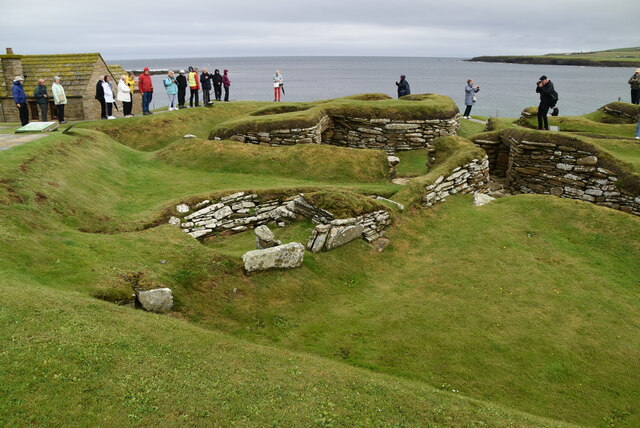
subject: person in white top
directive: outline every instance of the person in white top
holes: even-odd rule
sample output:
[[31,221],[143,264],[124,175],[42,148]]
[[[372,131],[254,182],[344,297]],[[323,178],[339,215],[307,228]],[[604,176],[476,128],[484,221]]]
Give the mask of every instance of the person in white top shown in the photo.
[[63,87],[60,83],[61,80],[59,76],[54,76],[54,82],[52,85],[52,91],[54,98],[54,104],[56,107],[56,111],[58,119],[61,124],[67,123],[64,118],[64,110],[67,100],[65,92]]
[[115,119],[115,116],[112,115],[113,104],[115,100],[109,75],[105,75],[102,84],[104,95],[105,105],[106,103],[107,117],[109,119]]
[[274,102],[280,102],[281,100],[281,92],[284,92],[282,86],[283,88],[283,77],[281,73],[280,74],[280,70],[276,69],[274,76],[273,74],[274,94]]
[[131,113],[132,106],[131,91],[130,87],[126,84],[127,77],[126,75],[122,75],[118,83],[118,87],[117,100],[122,102],[123,108],[123,114],[125,118],[134,117]]

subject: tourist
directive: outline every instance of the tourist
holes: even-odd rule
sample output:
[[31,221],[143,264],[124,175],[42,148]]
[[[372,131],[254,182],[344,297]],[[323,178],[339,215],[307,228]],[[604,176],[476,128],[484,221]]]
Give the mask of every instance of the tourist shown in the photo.
[[398,97],[399,98],[406,95],[410,95],[410,86],[407,80],[405,75],[401,75],[400,80],[396,82],[397,87]]
[[45,79],[38,79],[38,84],[34,91],[34,95],[37,104],[40,110],[40,121],[45,122],[48,118],[48,105],[49,101],[47,89],[45,85]]
[[29,116],[27,102],[27,98],[23,88],[22,83],[25,79],[21,76],[16,76],[13,82],[13,87],[12,92],[14,101],[19,112],[21,124],[23,127],[29,123]]
[[132,111],[135,86],[135,76],[133,72],[128,72],[127,78],[126,78],[125,82],[129,88],[130,90],[130,98],[131,98],[129,110],[129,117],[133,117]]
[[283,77],[280,72],[280,70],[276,69],[274,75],[273,75],[274,97],[274,102],[280,102],[281,100],[281,95],[283,84]]
[[222,77],[220,74],[219,69],[215,69],[212,79],[215,98],[216,101],[221,101],[222,87]]
[[149,68],[145,66],[143,73],[139,76],[138,81],[138,88],[142,95],[142,107],[143,115],[149,115],[153,113],[149,110],[153,95],[153,89],[152,80],[150,74]]
[[60,124],[66,123],[64,118],[64,114],[65,106],[67,102],[65,91],[63,87],[60,83],[61,79],[59,76],[54,76],[54,82],[52,85],[52,92],[54,99],[54,105],[56,106],[56,110],[57,116]]
[[180,109],[186,108],[185,101],[186,89],[188,85],[186,76],[185,75],[185,70],[181,69],[179,72],[179,76],[176,79],[178,90],[178,105]]
[[195,107],[199,107],[199,97],[200,83],[198,73],[198,69],[193,67],[189,66],[188,71],[189,69],[188,78],[188,82],[190,90],[190,107],[194,107],[194,97],[195,99]]
[[98,81],[96,85],[96,92],[95,99],[99,101],[101,106],[101,119],[107,119],[105,99],[104,96],[104,90],[102,85],[104,82],[104,78],[102,75]]
[[106,75],[105,74],[102,84],[105,105],[106,107],[107,119],[115,119],[112,113],[113,107],[114,102],[115,102],[112,85],[110,81],[110,76]]
[[554,88],[553,83],[548,79],[546,75],[542,75],[536,85],[536,92],[540,94],[540,102],[537,115],[538,123],[538,130],[549,130],[548,120],[547,116],[550,108],[555,107],[558,100],[558,95]]
[[640,68],[635,70],[634,75],[630,78],[628,82],[631,87],[631,103],[636,105],[640,104]]
[[473,87],[473,79],[468,79],[465,88],[465,105],[466,107],[463,116],[465,119],[469,119],[471,110],[474,104],[477,100],[476,93],[480,90],[479,86]]
[[211,104],[210,97],[210,93],[212,86],[212,81],[213,75],[209,73],[205,67],[200,76],[200,82],[202,87],[203,97],[203,105],[207,105]]
[[126,118],[134,117],[131,115],[132,105],[132,98],[131,89],[127,82],[129,76],[125,75],[122,75],[118,83],[117,90],[118,88],[117,100],[122,102],[123,108],[123,116]]
[[224,100],[225,102],[229,102],[229,91],[231,84],[231,82],[228,76],[228,71],[226,68],[223,72],[222,81],[225,93],[225,97]]
[[168,109],[169,111],[178,110],[178,108],[176,105],[176,98],[178,91],[178,86],[175,79],[173,71],[169,71],[167,76],[164,81],[164,85],[166,89],[169,103]]

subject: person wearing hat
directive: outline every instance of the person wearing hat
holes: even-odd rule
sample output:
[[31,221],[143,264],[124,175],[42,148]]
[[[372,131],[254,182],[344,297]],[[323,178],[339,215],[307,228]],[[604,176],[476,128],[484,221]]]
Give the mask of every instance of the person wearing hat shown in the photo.
[[54,104],[56,108],[58,120],[62,124],[66,123],[64,116],[64,111],[67,100],[64,88],[61,84],[61,78],[58,76],[54,76],[54,82],[52,85],[52,92],[54,99]]
[[38,81],[38,85],[35,87],[34,94],[36,101],[40,110],[40,119],[43,123],[48,120],[48,109],[49,97],[47,89],[45,85],[45,79],[40,78]]
[[631,103],[636,105],[640,104],[640,68],[635,70],[635,74],[630,78],[628,82],[631,87]]
[[176,83],[178,88],[178,108],[181,109],[186,108],[185,101],[186,89],[188,85],[187,79],[185,75],[185,70],[181,69],[176,79]]
[[547,116],[550,108],[554,107],[558,100],[558,95],[554,88],[553,83],[548,79],[546,75],[542,75],[536,85],[536,92],[540,94],[540,104],[539,104],[537,117],[538,121],[538,130],[549,130],[548,120]]
[[29,118],[26,95],[23,88],[22,83],[25,79],[21,76],[16,76],[13,82],[13,88],[12,90],[14,101],[18,110],[22,126],[26,126],[29,122]]
[[214,91],[215,99],[217,101],[221,101],[222,87],[222,77],[220,73],[219,69],[215,69],[212,78],[213,87]]

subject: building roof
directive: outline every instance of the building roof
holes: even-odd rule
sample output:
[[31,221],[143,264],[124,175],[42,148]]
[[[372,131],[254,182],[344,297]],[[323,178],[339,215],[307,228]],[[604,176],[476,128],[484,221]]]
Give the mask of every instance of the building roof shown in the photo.
[[[68,97],[84,95],[95,66],[98,61],[104,61],[99,53],[86,53],[81,54],[37,55],[0,55],[0,62],[4,58],[21,58],[23,71],[25,78],[23,84],[28,96],[37,83],[39,78],[45,78],[49,87],[52,83],[54,76],[59,76]],[[121,66],[107,66],[114,77],[121,75],[124,71]],[[6,88],[4,84],[0,84],[0,97],[7,96],[7,89],[9,89],[8,94],[10,97],[12,88]],[[0,82],[4,82],[4,77],[0,66]],[[15,76],[10,76],[11,80]]]

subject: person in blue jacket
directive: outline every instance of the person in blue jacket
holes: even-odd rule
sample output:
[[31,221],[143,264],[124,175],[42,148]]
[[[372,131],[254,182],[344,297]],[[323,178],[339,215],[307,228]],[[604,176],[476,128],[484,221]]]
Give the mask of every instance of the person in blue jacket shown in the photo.
[[400,80],[396,82],[398,94],[398,98],[399,98],[406,95],[410,95],[410,87],[405,75],[401,75]]
[[13,82],[13,97],[17,107],[19,111],[20,118],[22,126],[26,126],[29,122],[29,118],[27,102],[27,98],[23,88],[22,83],[25,79],[21,76],[16,76]]

